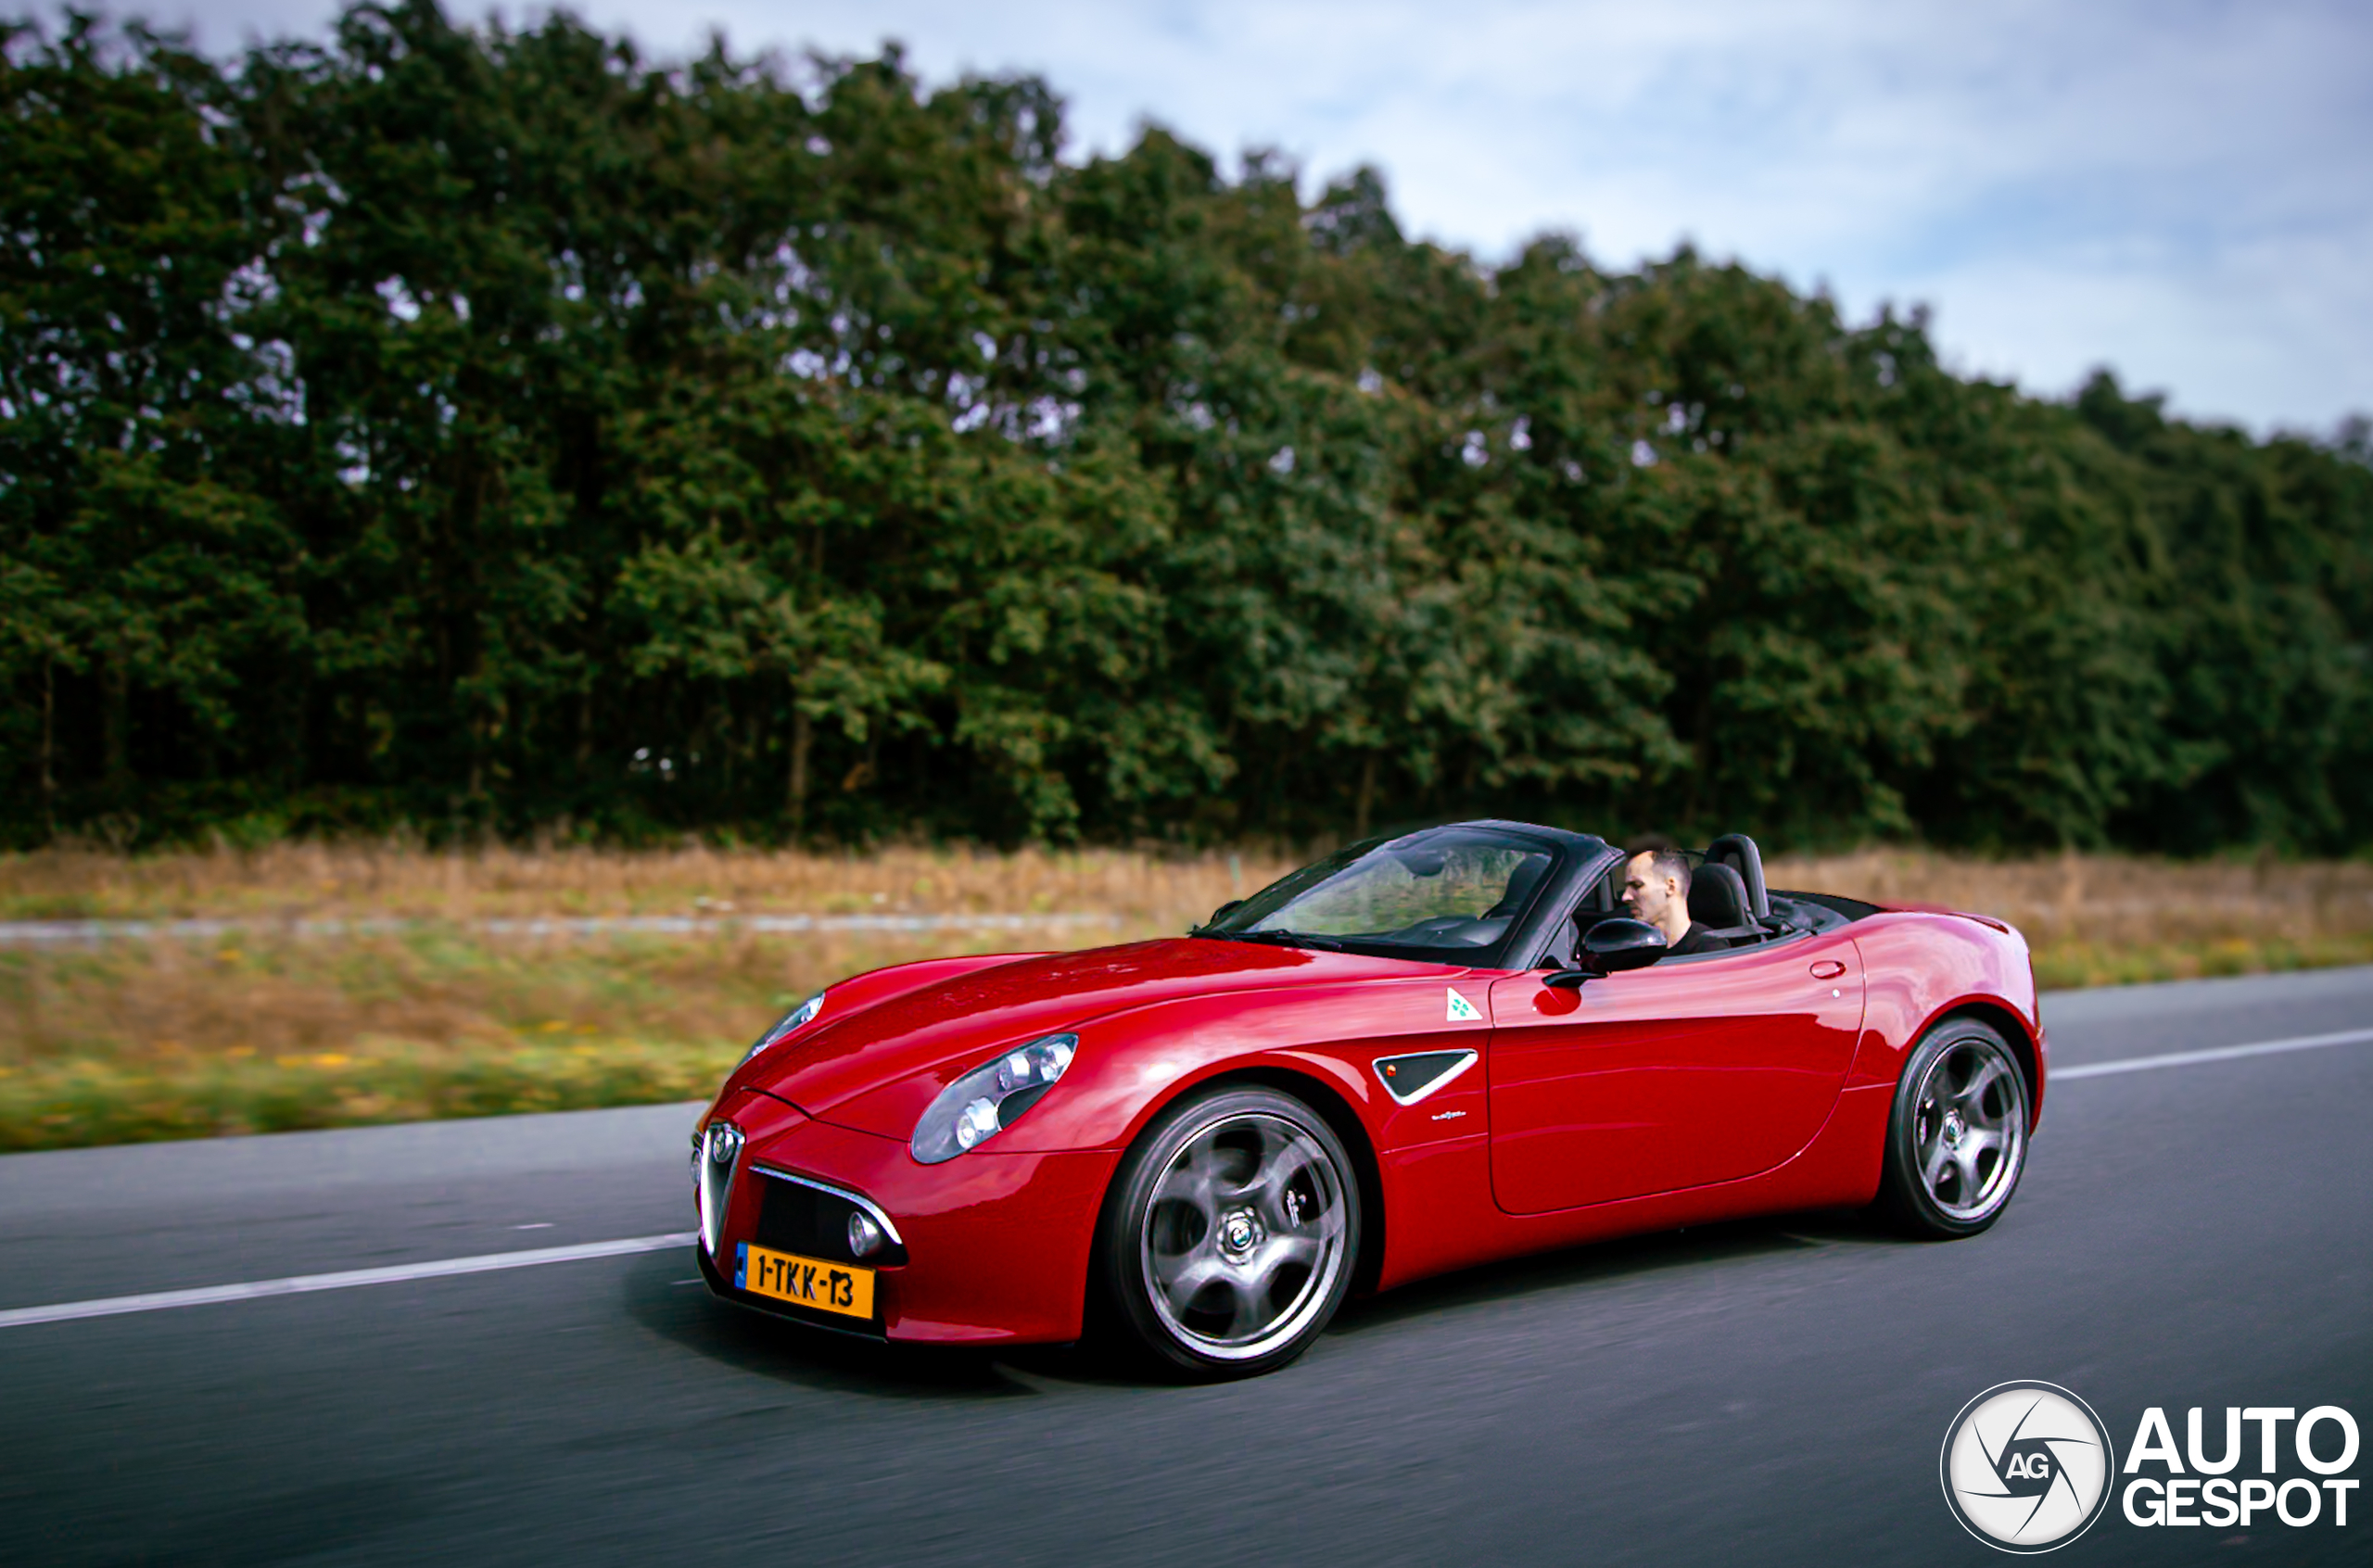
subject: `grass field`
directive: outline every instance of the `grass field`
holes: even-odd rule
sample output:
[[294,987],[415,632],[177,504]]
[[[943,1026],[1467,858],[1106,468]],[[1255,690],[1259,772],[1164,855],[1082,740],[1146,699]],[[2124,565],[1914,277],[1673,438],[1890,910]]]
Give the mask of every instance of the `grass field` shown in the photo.
[[[0,857],[0,919],[228,918],[237,924],[197,940],[108,941],[88,945],[0,948],[0,1149],[22,1149],[690,1098],[705,1095],[763,1023],[814,990],[850,972],[937,953],[1079,945],[1174,931],[1288,868],[1278,857],[1248,854],[1178,861],[1112,851],[995,855],[903,849],[858,858],[693,849],[645,854],[579,850],[438,854],[397,845],[302,846],[134,857],[67,850]],[[2047,987],[2373,961],[2373,865],[2227,862],[2176,865],[2085,855],[1997,863],[1917,853],[1877,851],[1770,866],[1772,884],[1967,908],[2004,917],[2027,933]],[[936,916],[1068,914],[1098,919],[1042,933],[980,930],[751,932],[738,919],[759,914]],[[543,915],[706,916],[693,934],[524,938],[489,933],[479,922]],[[319,921],[401,921],[333,936]]]

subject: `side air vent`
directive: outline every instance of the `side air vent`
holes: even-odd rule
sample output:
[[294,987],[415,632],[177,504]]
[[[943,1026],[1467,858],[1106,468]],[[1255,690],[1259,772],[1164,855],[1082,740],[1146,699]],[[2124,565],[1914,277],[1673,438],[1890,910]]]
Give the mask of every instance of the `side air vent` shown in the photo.
[[1472,1048],[1419,1053],[1377,1058],[1373,1064],[1380,1083],[1397,1103],[1406,1106],[1423,1100],[1475,1065],[1478,1056]]

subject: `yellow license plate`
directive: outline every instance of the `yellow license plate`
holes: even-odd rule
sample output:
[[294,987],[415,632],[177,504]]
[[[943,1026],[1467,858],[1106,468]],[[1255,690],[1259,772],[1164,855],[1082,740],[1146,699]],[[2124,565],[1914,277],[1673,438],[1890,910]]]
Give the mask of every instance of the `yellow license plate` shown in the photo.
[[736,1286],[751,1293],[823,1311],[866,1319],[874,1316],[874,1271],[847,1264],[831,1262],[741,1243],[735,1282]]

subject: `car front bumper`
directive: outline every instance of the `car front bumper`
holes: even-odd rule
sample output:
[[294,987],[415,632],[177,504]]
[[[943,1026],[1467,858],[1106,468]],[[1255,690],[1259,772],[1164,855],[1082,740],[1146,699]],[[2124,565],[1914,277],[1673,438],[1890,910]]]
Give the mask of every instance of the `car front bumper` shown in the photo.
[[[763,1094],[744,1091],[717,1106],[708,1120],[730,1120],[744,1135],[712,1253],[703,1246],[702,1274],[718,1295],[736,1303],[825,1327],[898,1341],[945,1344],[1060,1343],[1081,1335],[1091,1244],[1103,1195],[1120,1156],[1117,1150],[1004,1154],[983,1148],[934,1166],[917,1162],[905,1142],[831,1125]],[[816,1231],[807,1244],[786,1248],[875,1270],[875,1312],[869,1321],[809,1310],[734,1287],[739,1248],[758,1239],[771,1183],[835,1188],[888,1220],[899,1244],[870,1258],[854,1259],[843,1239]],[[769,1241],[782,1246],[780,1192]]]

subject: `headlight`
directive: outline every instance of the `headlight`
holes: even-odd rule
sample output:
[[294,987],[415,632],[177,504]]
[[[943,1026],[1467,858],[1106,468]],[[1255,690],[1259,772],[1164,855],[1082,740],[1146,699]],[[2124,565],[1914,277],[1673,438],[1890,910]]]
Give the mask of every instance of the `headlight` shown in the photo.
[[744,1065],[759,1054],[816,1018],[819,1014],[825,1000],[825,993],[819,993],[805,1001],[764,1032],[746,1053],[740,1065]]
[[909,1144],[916,1159],[925,1164],[942,1163],[981,1144],[1019,1118],[1062,1075],[1073,1057],[1078,1037],[1066,1033],[1051,1035],[1004,1053],[957,1079],[933,1103],[918,1122]]

